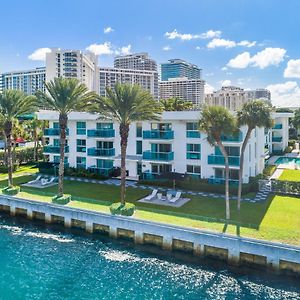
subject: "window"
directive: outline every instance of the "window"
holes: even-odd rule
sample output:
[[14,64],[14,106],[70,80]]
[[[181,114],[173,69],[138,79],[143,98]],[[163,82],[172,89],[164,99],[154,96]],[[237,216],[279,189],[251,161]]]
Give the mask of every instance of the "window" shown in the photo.
[[171,123],[151,123],[151,130],[167,131],[172,130],[172,126]]
[[77,135],[85,135],[86,133],[86,122],[77,122],[76,127],[77,125]]
[[85,170],[86,166],[86,157],[76,157],[76,167],[79,168],[84,168]]
[[59,147],[60,146],[59,139],[53,139],[53,144],[55,147]]
[[172,172],[172,166],[168,164],[152,164],[151,167],[151,173],[155,174],[168,173]]
[[97,129],[100,130],[113,129],[113,123],[97,123],[96,126]]
[[[56,163],[60,163],[60,156],[56,155],[53,157],[53,162]],[[68,157],[64,157],[64,163],[67,164],[68,162]]]
[[113,167],[113,160],[107,160],[97,159],[97,168],[104,169],[109,169]]
[[201,168],[200,166],[192,165],[187,165],[187,168],[186,169],[188,174],[202,175],[201,174]]
[[200,159],[201,157],[201,152],[200,154],[201,150],[200,152],[201,148],[201,145],[199,144],[187,144],[186,151],[187,151],[186,154],[186,158],[189,159]]
[[142,154],[142,141],[136,141],[136,154]]
[[200,133],[198,129],[198,125],[197,122],[189,122],[187,123],[186,124],[186,137],[189,138],[200,138]]
[[[240,148],[238,147],[228,147],[226,146],[225,148],[227,152],[228,156],[239,156],[240,154]],[[219,148],[220,147],[215,147],[215,155],[221,155],[222,157],[222,154]]]
[[151,152],[166,153],[172,152],[172,145],[170,144],[151,144]]
[[97,141],[96,148],[101,149],[112,149],[113,147],[113,142],[103,141]]
[[59,129],[59,123],[57,122],[53,122],[53,128],[58,129]]
[[142,137],[142,124],[138,123],[136,125],[136,137]]
[[77,152],[86,152],[86,140],[81,139],[77,139]]

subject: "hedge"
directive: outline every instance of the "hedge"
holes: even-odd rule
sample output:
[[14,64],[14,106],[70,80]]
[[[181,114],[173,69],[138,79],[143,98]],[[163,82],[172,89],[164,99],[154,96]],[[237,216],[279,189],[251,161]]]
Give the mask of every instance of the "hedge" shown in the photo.
[[277,167],[276,165],[268,165],[268,167],[267,165],[263,171],[263,176],[266,178],[270,177],[271,176],[272,176],[275,171]]
[[271,179],[271,188],[272,192],[286,194],[299,195],[300,197],[300,182],[291,181],[287,181],[277,180],[273,179],[272,181]]
[[115,215],[132,216],[134,213],[135,209],[135,205],[131,203],[126,203],[125,205],[118,202],[119,203],[114,203],[110,206],[110,210],[111,214]]
[[2,192],[3,194],[12,196],[17,195],[20,191],[20,187],[18,186],[14,186],[10,187],[6,187],[2,189]]
[[63,205],[64,205],[70,202],[71,200],[71,195],[67,194],[65,194],[62,196],[54,195],[56,196],[52,197],[52,203]]
[[[12,152],[13,157],[13,161],[15,165],[22,164],[32,162],[34,161],[34,148],[32,147],[17,147],[16,146],[15,151]],[[2,163],[2,165],[5,165],[5,152],[4,150],[0,150],[0,163]],[[39,148],[38,151],[38,155],[37,159],[39,160],[43,158],[42,149]]]

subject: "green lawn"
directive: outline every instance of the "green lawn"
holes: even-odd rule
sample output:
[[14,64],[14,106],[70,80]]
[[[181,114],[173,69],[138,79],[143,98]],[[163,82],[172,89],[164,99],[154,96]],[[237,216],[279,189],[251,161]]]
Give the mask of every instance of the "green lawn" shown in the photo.
[[279,176],[279,180],[286,181],[293,181],[300,182],[300,170],[284,170],[280,177]]
[[[231,225],[227,226],[223,220],[225,216],[225,202],[223,198],[215,199],[198,196],[185,196],[191,198],[191,201],[179,208],[136,202],[141,198],[150,193],[150,190],[135,189],[128,187],[126,195],[127,201],[136,204],[137,208],[135,215],[136,218],[190,227],[229,233],[231,234],[289,243],[300,245],[300,220],[299,216],[300,208],[300,198],[280,196],[273,196],[263,203],[258,203],[242,202],[241,215],[239,219],[236,209],[236,201],[231,201],[231,210],[232,220],[236,222],[240,220],[241,226]],[[67,206],[109,213],[109,204],[119,200],[119,187],[109,185],[88,183],[71,181],[65,181],[65,193],[72,193],[72,200]],[[51,202],[51,197],[57,192],[57,185],[43,189],[44,190],[23,187],[19,196],[30,199],[40,201]],[[15,178],[15,185],[27,182],[33,178],[28,174],[27,176],[20,176]],[[1,180],[0,176],[0,187],[6,186],[6,180]]]

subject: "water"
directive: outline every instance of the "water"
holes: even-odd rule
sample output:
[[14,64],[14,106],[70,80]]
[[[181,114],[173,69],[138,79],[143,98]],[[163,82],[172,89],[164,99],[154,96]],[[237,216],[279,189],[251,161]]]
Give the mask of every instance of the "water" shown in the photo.
[[169,299],[277,299],[300,299],[300,287],[298,281],[276,277],[267,277],[263,275],[235,275],[224,268],[220,269],[184,263],[171,259],[166,260],[161,257],[148,254],[127,245],[88,236],[71,234],[59,229],[48,228],[25,222],[18,221],[0,215],[0,299],[56,299]]
[[286,157],[279,157],[275,162],[276,165],[283,164],[299,164],[300,166],[300,158]]

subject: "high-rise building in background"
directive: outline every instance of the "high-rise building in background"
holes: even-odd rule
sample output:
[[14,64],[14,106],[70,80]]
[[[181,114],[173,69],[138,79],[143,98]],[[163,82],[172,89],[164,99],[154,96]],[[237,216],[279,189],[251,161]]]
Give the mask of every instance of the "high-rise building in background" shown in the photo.
[[256,89],[255,92],[255,99],[264,99],[270,101],[271,101],[271,92],[267,89],[259,88],[261,89]]
[[38,90],[44,91],[45,89],[44,83],[46,78],[46,67],[41,67],[35,69],[20,71],[7,72],[0,75],[0,92],[5,89],[11,89],[18,90],[22,91],[28,95],[33,95]]
[[192,64],[180,59],[171,59],[166,63],[161,64],[161,79],[162,81],[166,81],[172,78],[187,77],[185,78],[192,79],[201,79],[201,69],[196,65]]
[[157,65],[156,61],[151,58],[148,54],[149,53],[138,53],[121,56],[116,56],[114,60],[114,66],[115,68],[126,69],[138,70],[155,71],[157,72]]
[[57,48],[53,48],[50,53],[46,53],[46,82],[52,80],[56,77],[77,78],[80,82],[85,84],[89,90],[94,91],[98,91],[99,88],[98,83],[98,58],[93,54],[89,52],[85,53],[81,51],[77,50],[64,50]]

